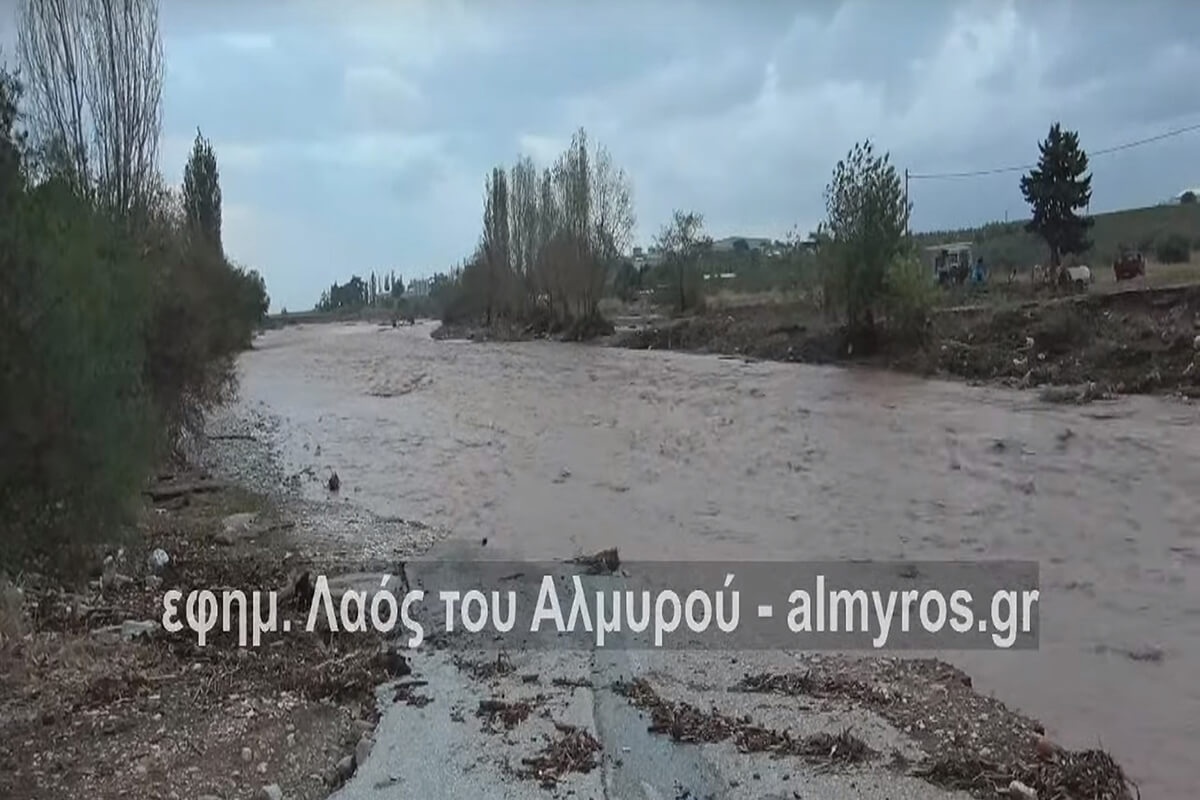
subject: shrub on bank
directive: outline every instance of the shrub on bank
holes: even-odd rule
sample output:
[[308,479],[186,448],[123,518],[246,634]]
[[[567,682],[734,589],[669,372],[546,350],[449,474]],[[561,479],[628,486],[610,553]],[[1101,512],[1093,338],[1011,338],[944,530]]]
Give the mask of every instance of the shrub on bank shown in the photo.
[[149,311],[147,268],[115,227],[58,186],[44,185],[30,191],[10,180],[4,188],[4,209],[0,216],[0,270],[4,284],[0,297],[0,349],[5,355],[0,397],[0,565],[19,564],[40,553],[68,556],[73,545],[95,541],[111,532],[123,518],[152,463],[154,450],[153,405],[142,378],[146,361],[143,334]]
[[924,338],[927,331],[931,312],[937,302],[939,289],[928,270],[918,257],[911,253],[895,259],[889,266],[885,276],[884,303],[887,318],[886,327],[892,337],[907,341],[916,341]]
[[248,343],[267,303],[261,277],[230,265],[221,254],[190,236],[182,208],[170,192],[160,191],[135,210],[115,215],[55,176],[54,164],[29,147],[19,128],[20,85],[8,72],[0,70],[0,448],[0,571],[64,566],[90,544],[112,541],[136,505],[140,488],[158,460],[232,387],[234,354]]
[[1163,264],[1186,263],[1190,260],[1191,252],[1191,244],[1186,236],[1177,233],[1173,233],[1156,242],[1154,249],[1156,260]]

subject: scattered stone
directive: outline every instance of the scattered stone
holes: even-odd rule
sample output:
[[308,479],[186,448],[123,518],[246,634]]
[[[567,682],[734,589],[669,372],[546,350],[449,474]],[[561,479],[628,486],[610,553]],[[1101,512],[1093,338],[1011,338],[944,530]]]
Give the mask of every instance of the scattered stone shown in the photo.
[[284,794],[278,784],[269,784],[261,787],[256,797],[256,800],[282,800]]
[[1009,797],[1013,800],[1037,800],[1038,796],[1036,791],[1018,780],[1013,780],[1009,785],[1008,792]]
[[341,482],[338,474],[334,470],[328,480],[327,485],[330,492],[336,493],[340,490]]
[[1050,761],[1054,759],[1055,755],[1059,752],[1060,748],[1046,736],[1043,735],[1038,738],[1035,748],[1038,756],[1042,761]]
[[168,553],[162,548],[156,548],[147,556],[147,564],[148,568],[152,574],[157,575],[161,573],[170,563],[170,558]]
[[1146,645],[1125,651],[1126,656],[1132,660],[1142,662],[1149,662],[1158,663],[1162,661],[1164,657],[1164,652],[1161,647],[1150,645]]
[[222,530],[212,537],[216,543],[224,545],[231,545],[240,539],[247,538],[253,534],[258,517],[257,512],[238,512],[227,516],[222,519]]
[[248,747],[243,747],[240,754],[241,760],[245,763],[250,763],[253,758],[252,750]]
[[261,775],[265,775],[268,770],[268,765],[266,761],[260,762],[256,765],[256,772]]
[[104,590],[120,590],[132,584],[134,579],[129,576],[121,573],[113,572],[101,577],[101,588]]
[[163,579],[157,575],[147,575],[145,579],[145,588],[147,591],[154,592],[161,588],[163,584]]
[[340,780],[347,780],[354,774],[355,768],[354,755],[347,755],[338,761],[335,768],[336,774]]
[[125,642],[131,642],[144,637],[149,640],[158,630],[158,624],[151,620],[140,621],[132,620],[127,620],[120,624],[107,626],[92,631],[93,636],[110,643]]
[[1195,350],[1200,351],[1200,333],[1193,339],[1193,347]]
[[380,662],[390,677],[404,677],[412,674],[412,669],[406,656],[400,648],[394,644],[384,643],[381,647],[379,656]]
[[359,740],[355,747],[354,756],[355,763],[357,767],[361,767],[366,761],[372,751],[374,744],[373,738],[368,735],[364,734]]
[[619,570],[620,560],[617,548],[609,548],[590,555],[578,556],[571,559],[571,563],[579,564],[587,567],[588,574],[611,574]]

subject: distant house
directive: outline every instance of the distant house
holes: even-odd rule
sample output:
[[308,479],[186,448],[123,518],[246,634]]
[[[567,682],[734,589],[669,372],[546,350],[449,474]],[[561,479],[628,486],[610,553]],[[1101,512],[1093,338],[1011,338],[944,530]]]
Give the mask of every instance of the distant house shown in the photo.
[[663,261],[663,253],[653,246],[648,251],[641,247],[634,247],[630,259],[634,266],[639,269],[656,266]]
[[737,250],[751,251],[755,250],[766,253],[771,251],[774,247],[774,242],[770,238],[762,237],[731,236],[713,241],[712,248],[714,252],[731,252]]

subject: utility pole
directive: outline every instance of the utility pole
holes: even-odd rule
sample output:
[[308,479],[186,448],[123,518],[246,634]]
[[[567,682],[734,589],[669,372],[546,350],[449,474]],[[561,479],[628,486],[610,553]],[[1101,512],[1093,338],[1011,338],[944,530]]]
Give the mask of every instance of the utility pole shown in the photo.
[[911,235],[910,222],[911,211],[909,203],[909,170],[906,168],[904,172],[904,196],[906,220],[906,235]]

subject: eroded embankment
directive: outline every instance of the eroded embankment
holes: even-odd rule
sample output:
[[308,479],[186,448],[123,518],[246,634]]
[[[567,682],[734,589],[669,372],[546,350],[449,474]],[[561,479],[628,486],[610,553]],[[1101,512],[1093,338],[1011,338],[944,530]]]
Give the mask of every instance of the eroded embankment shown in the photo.
[[788,305],[754,306],[711,312],[662,325],[649,326],[618,336],[616,344],[637,349],[670,349],[718,353],[773,360],[813,363],[866,363],[923,374],[992,381],[1023,387],[1052,386],[1089,387],[1047,399],[1088,399],[1106,394],[1178,392],[1190,396],[1200,395],[1200,370],[1195,363],[1200,356],[1200,285],[1177,288],[1078,295],[1012,305],[981,304],[937,312],[922,342],[907,342],[881,338],[871,353],[854,347],[841,330],[814,319],[811,311]]

